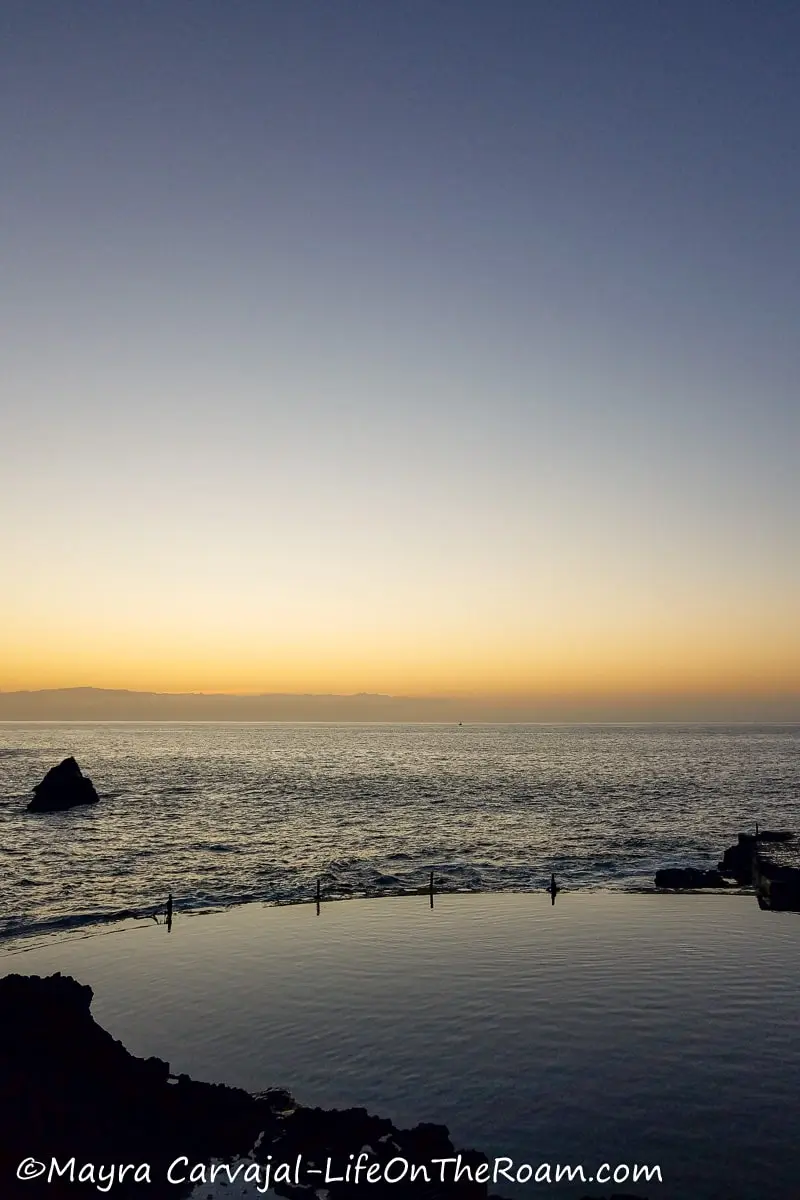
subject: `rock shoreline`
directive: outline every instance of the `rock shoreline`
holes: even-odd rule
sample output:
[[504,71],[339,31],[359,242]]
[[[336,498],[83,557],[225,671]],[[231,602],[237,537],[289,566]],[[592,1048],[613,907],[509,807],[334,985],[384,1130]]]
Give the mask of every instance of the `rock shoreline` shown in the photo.
[[693,867],[675,867],[658,870],[655,877],[655,888],[673,890],[722,889],[738,886],[753,889],[762,908],[778,911],[800,911],[800,850],[794,833],[783,830],[777,831],[756,829],[755,833],[739,833],[737,843],[725,850],[716,870],[706,870]]
[[[240,1157],[259,1163],[303,1162],[347,1164],[349,1157],[368,1147],[371,1161],[384,1165],[399,1157],[416,1164],[457,1157],[474,1171],[489,1160],[477,1150],[456,1151],[445,1126],[425,1123],[405,1131],[363,1109],[325,1110],[298,1105],[286,1091],[276,1089],[255,1095],[225,1085],[203,1083],[170,1073],[169,1064],[157,1058],[138,1059],[92,1019],[92,989],[60,973],[46,978],[10,975],[0,979],[0,1105],[5,1117],[0,1149],[0,1194],[13,1200],[58,1200],[98,1194],[97,1181],[18,1179],[17,1170],[22,1160],[82,1164],[148,1164],[150,1179],[135,1181],[133,1169],[109,1188],[111,1197],[171,1200],[189,1196],[194,1184],[169,1182],[168,1171],[178,1157],[190,1164],[209,1163],[212,1158],[229,1163]],[[432,1182],[371,1183],[365,1194],[364,1183],[332,1182],[325,1185],[329,1200],[354,1200],[368,1196],[378,1200],[498,1200],[485,1183],[438,1181],[434,1172]],[[318,1184],[273,1182],[273,1189],[290,1200],[315,1200]],[[615,1200],[644,1200],[618,1194]]]

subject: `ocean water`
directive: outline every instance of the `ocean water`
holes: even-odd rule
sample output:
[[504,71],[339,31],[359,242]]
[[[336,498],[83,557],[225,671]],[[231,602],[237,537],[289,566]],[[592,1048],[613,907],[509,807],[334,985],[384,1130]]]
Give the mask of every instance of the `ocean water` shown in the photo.
[[[800,829],[800,727],[255,724],[6,724],[0,724],[0,937],[24,937],[105,922],[128,910],[150,915],[173,893],[177,910],[217,909],[250,900],[293,902],[312,899],[318,877],[325,898],[401,893],[425,887],[433,869],[438,889],[467,892],[528,891],[544,888],[553,870],[564,889],[650,889],[657,867],[672,865],[713,866],[739,830],[761,826]],[[102,796],[100,804],[59,814],[27,814],[30,790],[52,765],[73,753]]]

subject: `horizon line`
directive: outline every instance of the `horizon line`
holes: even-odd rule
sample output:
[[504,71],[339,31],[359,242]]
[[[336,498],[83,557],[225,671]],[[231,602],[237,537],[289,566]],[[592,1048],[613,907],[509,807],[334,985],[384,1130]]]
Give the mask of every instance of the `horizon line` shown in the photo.
[[278,691],[162,690],[151,688],[107,687],[95,685],[64,685],[38,688],[0,688],[0,696],[40,695],[46,693],[96,693],[138,696],[250,699],[272,698],[279,699],[369,699],[430,701],[441,700],[458,703],[502,701],[513,702],[575,698],[616,698],[641,696],[670,698],[681,697],[791,696],[800,698],[800,687],[794,685],[757,687],[742,685],[737,687],[691,686],[658,687],[632,686],[602,689],[588,687],[565,690],[495,691],[396,693],[373,691],[338,692],[328,691]]
[[157,718],[146,719],[96,718],[13,719],[0,717],[0,726],[15,725],[138,725],[215,726],[220,725],[243,726],[266,726],[281,725],[360,726],[365,725],[470,727],[495,726],[577,727],[674,727],[723,728],[739,727],[764,728],[800,728],[800,720],[762,720],[666,719],[636,720],[628,719],[606,720],[469,720],[465,721],[445,720],[389,720],[369,719],[351,720],[279,719],[253,719],[245,720]]

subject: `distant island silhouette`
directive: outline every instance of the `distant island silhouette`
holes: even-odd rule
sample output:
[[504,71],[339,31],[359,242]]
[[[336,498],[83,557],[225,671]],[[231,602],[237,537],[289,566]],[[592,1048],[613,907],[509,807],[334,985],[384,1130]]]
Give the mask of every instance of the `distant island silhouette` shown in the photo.
[[668,695],[631,693],[622,695],[541,695],[528,697],[460,696],[396,696],[377,693],[337,694],[289,694],[175,693],[81,687],[22,691],[0,691],[0,721],[194,721],[442,722],[467,725],[473,722],[630,723],[637,722],[800,723],[800,695],[789,692],[755,695],[743,694]]

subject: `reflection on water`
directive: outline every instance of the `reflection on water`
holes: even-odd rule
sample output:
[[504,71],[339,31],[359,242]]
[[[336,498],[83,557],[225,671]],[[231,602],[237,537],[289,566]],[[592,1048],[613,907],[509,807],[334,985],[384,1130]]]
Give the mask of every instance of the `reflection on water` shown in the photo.
[[[405,1126],[425,1120],[447,1123],[455,1142],[527,1162],[585,1163],[587,1174],[603,1162],[661,1164],[664,1184],[621,1188],[669,1200],[770,1200],[794,1194],[800,1162],[796,1148],[796,1086],[800,1064],[799,944],[796,916],[762,913],[751,898],[560,893],[554,907],[547,895],[437,896],[433,910],[425,897],[342,903],[283,908],[252,906],[206,917],[176,916],[171,935],[153,925],[6,955],[6,969],[30,973],[69,972],[95,987],[94,1015],[135,1054],[166,1057],[175,1071],[255,1089],[285,1085],[303,1102],[328,1106],[363,1105]],[[593,1190],[559,1185],[551,1194],[570,1198]]]

